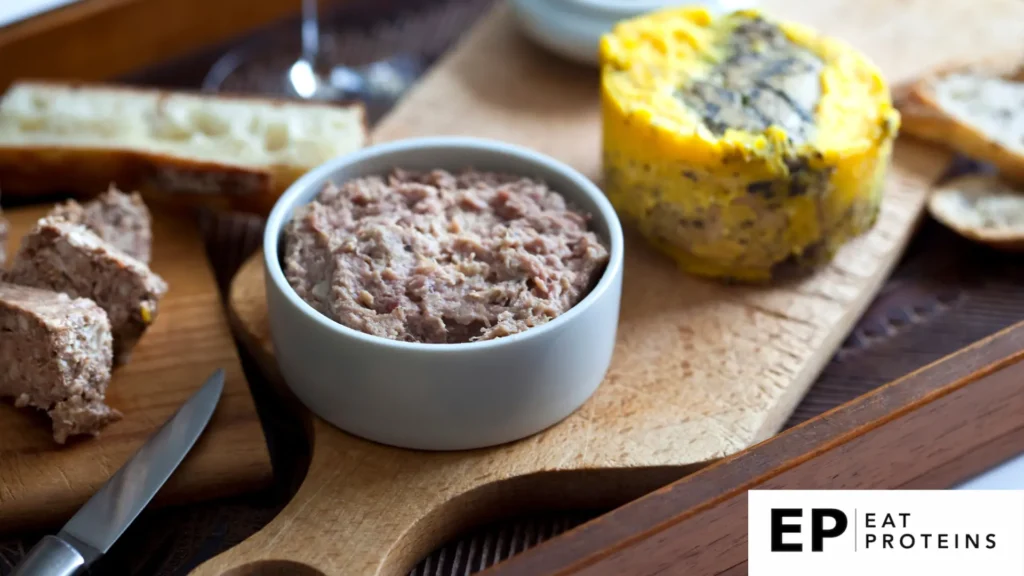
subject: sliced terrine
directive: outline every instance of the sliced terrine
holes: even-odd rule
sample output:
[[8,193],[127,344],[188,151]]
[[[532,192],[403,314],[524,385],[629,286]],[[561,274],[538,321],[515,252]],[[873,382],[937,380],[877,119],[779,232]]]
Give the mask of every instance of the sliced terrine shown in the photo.
[[123,252],[146,264],[150,263],[152,240],[150,212],[138,193],[126,194],[111,186],[107,191],[91,201],[84,204],[71,200],[57,206],[50,212],[51,216],[62,218],[68,221],[85,225],[102,239]]
[[9,282],[67,293],[72,296],[92,299],[107,312],[113,332],[115,362],[121,364],[127,361],[133,347],[157,316],[159,301],[167,291],[167,283],[143,263],[107,243],[86,227],[58,218],[44,218],[23,238],[7,278]]
[[110,380],[112,363],[112,344],[111,327],[105,312],[92,300],[72,297],[52,291],[0,283],[0,396],[13,397],[17,407],[31,406],[46,411],[52,421],[54,440],[62,444],[72,435],[95,434],[107,424],[120,418],[120,413],[105,404],[105,393]]

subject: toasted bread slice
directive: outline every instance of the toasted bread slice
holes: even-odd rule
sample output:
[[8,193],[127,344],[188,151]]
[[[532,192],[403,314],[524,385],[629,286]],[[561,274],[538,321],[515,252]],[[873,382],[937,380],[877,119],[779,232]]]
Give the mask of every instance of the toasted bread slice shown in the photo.
[[937,188],[930,197],[928,203],[929,212],[934,218],[966,238],[1003,250],[1014,251],[1024,251],[1024,192],[993,175],[970,175],[957,178]]
[[959,67],[938,73],[916,82],[897,98],[896,104],[902,115],[902,133],[943,144],[974,159],[989,162],[999,169],[1005,179],[1024,184],[1024,66],[1003,67],[981,64],[976,66]]
[[362,105],[344,105],[185,93],[122,87],[35,82],[21,82],[10,87],[0,102],[0,188],[14,196],[60,191],[92,195],[113,183],[124,189],[136,189],[149,199],[168,200],[174,203],[266,213],[280,194],[299,176],[328,159],[362,148],[368,137]]

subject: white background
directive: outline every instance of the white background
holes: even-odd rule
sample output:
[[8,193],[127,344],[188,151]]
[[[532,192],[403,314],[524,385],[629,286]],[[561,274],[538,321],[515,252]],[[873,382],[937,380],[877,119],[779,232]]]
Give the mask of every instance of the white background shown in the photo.
[[[1017,489],[1024,490],[1024,453],[1009,461],[970,480],[957,487],[957,489],[981,490],[996,489]],[[1021,548],[1024,549],[1024,541]]]

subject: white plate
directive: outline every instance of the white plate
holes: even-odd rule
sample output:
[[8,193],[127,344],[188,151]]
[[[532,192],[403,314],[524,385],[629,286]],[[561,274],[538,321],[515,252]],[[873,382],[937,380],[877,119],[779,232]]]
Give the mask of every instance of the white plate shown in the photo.
[[684,2],[668,0],[509,0],[518,24],[528,38],[541,46],[565,58],[584,64],[596,65],[598,61],[598,47],[601,36],[611,30],[615,23],[652,11],[674,6],[705,5],[712,13],[724,13],[757,6],[756,0],[710,0],[702,2]]

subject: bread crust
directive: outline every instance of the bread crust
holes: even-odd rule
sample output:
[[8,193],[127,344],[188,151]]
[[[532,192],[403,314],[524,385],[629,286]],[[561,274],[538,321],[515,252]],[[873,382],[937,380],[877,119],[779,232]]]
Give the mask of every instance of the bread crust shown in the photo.
[[[242,211],[266,215],[279,197],[305,170],[294,166],[282,165],[253,166],[187,157],[177,154],[104,146],[0,143],[0,185],[5,196],[20,198],[61,193],[68,193],[85,198],[92,197],[113,183],[123,189],[137,190],[148,201],[191,208],[202,207],[218,210]],[[363,143],[368,140],[367,117],[362,103],[317,103],[238,95],[214,95],[183,91],[172,92],[110,85],[101,83],[68,83],[25,81],[18,85],[34,85],[60,89],[96,88],[134,94],[167,96],[177,94],[222,100],[249,101],[259,104],[319,107],[347,106],[358,110],[362,123]]]
[[943,110],[937,99],[934,83],[947,75],[955,73],[973,73],[1002,78],[1014,82],[1024,82],[1024,63],[1017,58],[1000,58],[969,64],[954,65],[938,70],[896,92],[895,103],[902,116],[901,132],[927,141],[944,145],[972,158],[988,162],[997,167],[1005,179],[1024,185],[1024,156],[989,138],[985,133],[970,125],[961,122]]

